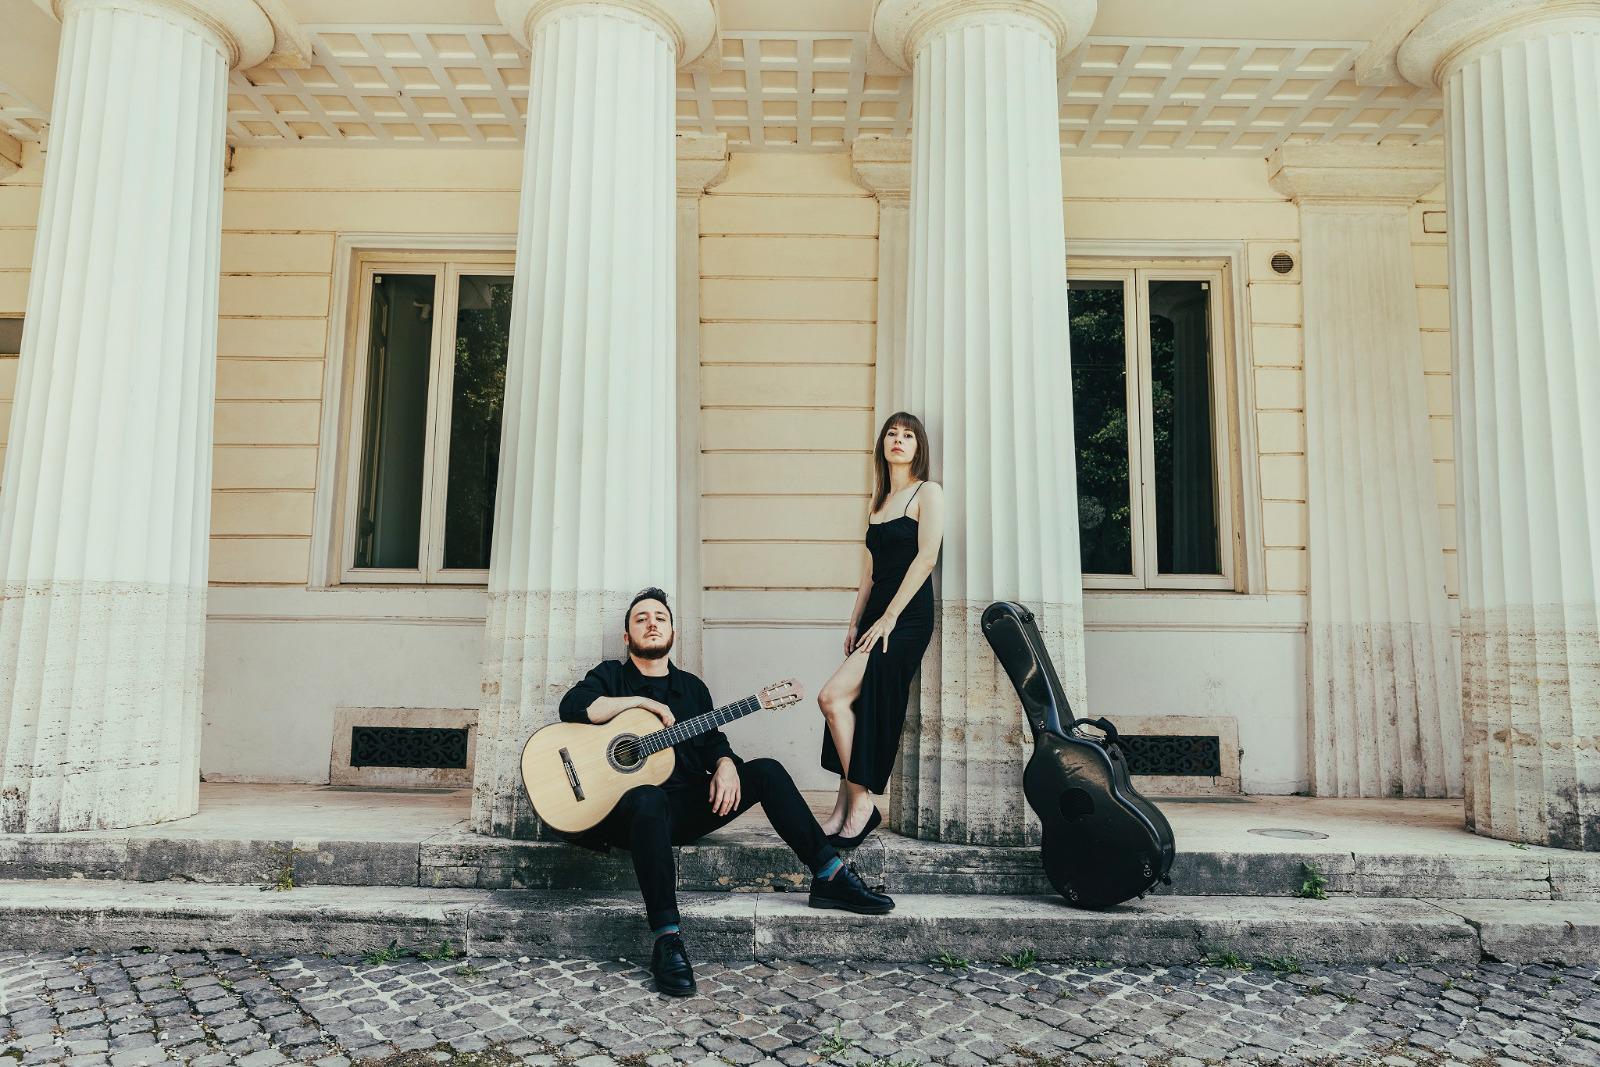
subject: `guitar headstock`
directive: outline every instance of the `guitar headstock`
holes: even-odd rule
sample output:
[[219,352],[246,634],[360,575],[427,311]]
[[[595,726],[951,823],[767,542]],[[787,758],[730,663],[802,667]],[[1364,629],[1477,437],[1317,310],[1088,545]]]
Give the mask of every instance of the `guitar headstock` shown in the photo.
[[763,708],[769,710],[777,709],[798,703],[804,699],[804,691],[799,682],[793,679],[784,679],[759,690],[758,699]]

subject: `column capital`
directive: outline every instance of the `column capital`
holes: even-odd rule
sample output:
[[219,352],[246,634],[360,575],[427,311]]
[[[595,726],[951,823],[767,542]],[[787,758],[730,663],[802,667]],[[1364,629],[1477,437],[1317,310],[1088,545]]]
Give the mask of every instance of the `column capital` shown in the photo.
[[1058,66],[1088,33],[1097,11],[1098,0],[877,0],[872,17],[872,42],[887,65],[903,73],[911,71],[917,53],[929,36],[957,20],[974,24],[1007,19],[1028,19],[1041,25],[1055,42]]
[[720,67],[718,16],[711,0],[495,0],[496,13],[502,23],[524,48],[530,48],[539,23],[562,12],[575,9],[596,12],[622,13],[642,18],[659,27],[674,45],[677,67],[699,70],[714,70]]
[[1442,88],[1449,72],[1483,51],[1523,37],[1538,37],[1566,29],[1600,32],[1600,0],[1411,0],[1378,34],[1359,58],[1356,67],[1357,82],[1364,85],[1395,85],[1408,83],[1427,88]]
[[312,49],[309,40],[280,0],[50,0],[51,9],[63,23],[72,11],[80,9],[105,9],[120,10],[190,23],[210,32],[220,43],[231,69],[246,69],[267,63],[284,67],[303,67],[309,65]]
[[851,156],[853,173],[857,181],[875,195],[881,203],[909,202],[911,159],[911,142],[909,138],[859,137],[852,144]]
[[1444,149],[1434,146],[1372,145],[1316,145],[1284,144],[1268,160],[1268,174],[1271,187],[1301,204],[1334,201],[1410,205],[1445,180]]
[[728,164],[727,139],[725,134],[679,133],[676,137],[676,187],[679,196],[699,196],[710,186],[720,181],[726,173]]

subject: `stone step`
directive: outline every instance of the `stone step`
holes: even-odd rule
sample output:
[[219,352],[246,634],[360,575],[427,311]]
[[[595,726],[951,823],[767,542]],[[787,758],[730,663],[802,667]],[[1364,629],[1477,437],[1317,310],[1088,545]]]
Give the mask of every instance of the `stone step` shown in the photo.
[[[144,832],[0,835],[0,880],[73,878],[237,884],[291,882],[299,886],[335,885],[446,888],[631,891],[636,884],[625,853],[600,854],[562,843],[495,840],[456,828],[409,840],[324,839],[312,836],[231,836],[170,833]],[[1484,842],[1462,835],[1468,851],[1390,851],[1367,843],[1355,850],[1263,839],[1255,851],[1207,842],[1186,850],[1181,838],[1168,895],[1278,897],[1296,894],[1314,866],[1332,896],[1600,900],[1600,859],[1598,855]],[[883,883],[894,893],[1049,895],[1037,848],[962,846],[920,841],[880,831],[850,857],[870,880]],[[734,828],[679,850],[679,885],[685,892],[803,888],[809,876],[771,832]]]
[[[902,895],[891,916],[863,917],[810,909],[800,893],[686,894],[681,905],[696,958],[909,961],[940,956],[989,960],[1031,952],[1037,959],[1164,964],[1195,963],[1208,956],[1251,961],[1478,961],[1591,963],[1600,956],[1600,905],[1585,902],[1388,899],[1151,898],[1098,913],[1073,909],[1056,898],[953,894]],[[375,952],[391,946],[503,957],[646,956],[648,947],[639,899],[632,893],[580,894],[546,891],[311,886],[276,893],[252,886],[106,881],[20,881],[7,884],[0,905],[0,947],[25,950],[228,949],[287,954]]]

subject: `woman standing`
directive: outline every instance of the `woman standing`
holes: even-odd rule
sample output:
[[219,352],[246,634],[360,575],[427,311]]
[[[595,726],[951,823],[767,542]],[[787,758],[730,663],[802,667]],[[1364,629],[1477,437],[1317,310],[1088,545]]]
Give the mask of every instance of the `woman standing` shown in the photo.
[[887,418],[874,448],[875,485],[865,538],[868,553],[845,641],[846,659],[817,695],[826,725],[821,764],[842,777],[834,810],[821,826],[835,847],[854,848],[882,822],[871,795],[884,793],[898,751],[910,686],[933,633],[934,599],[931,579],[942,541],[943,503],[941,486],[927,481],[930,453],[925,428],[917,417],[901,411]]

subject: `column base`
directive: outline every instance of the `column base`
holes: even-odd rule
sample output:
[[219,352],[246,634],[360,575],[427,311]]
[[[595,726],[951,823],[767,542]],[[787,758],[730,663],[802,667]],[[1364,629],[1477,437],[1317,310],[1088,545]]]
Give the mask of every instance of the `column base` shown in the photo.
[[119,829],[189,817],[198,810],[200,718],[207,589],[183,585],[78,581],[7,583],[0,593],[0,833],[24,833]]
[[1600,851],[1600,615],[1595,606],[1559,605],[1464,613],[1462,642],[1466,772],[1465,789],[1467,826],[1482,836],[1584,851]]

